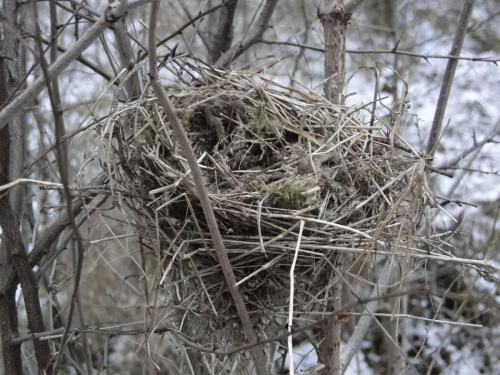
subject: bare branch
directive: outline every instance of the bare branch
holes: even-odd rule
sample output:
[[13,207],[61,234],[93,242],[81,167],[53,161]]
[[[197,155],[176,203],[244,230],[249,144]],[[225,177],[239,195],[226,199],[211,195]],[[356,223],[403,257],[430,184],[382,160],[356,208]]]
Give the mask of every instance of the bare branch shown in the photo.
[[[60,254],[66,249],[69,242],[73,237],[72,231],[63,236],[58,243],[56,248],[44,262],[39,265],[39,269],[38,276],[55,261]],[[79,227],[84,224],[93,213],[99,207],[107,200],[107,196],[101,195],[93,199],[88,208],[83,212],[81,212],[75,220],[77,227]],[[34,250],[41,248],[45,250],[44,245],[51,239],[46,235],[36,244]],[[56,221],[51,228],[55,226],[54,231],[64,224],[66,224],[64,228],[69,226],[69,222],[66,215],[64,215],[60,218],[65,218],[66,222],[59,226],[57,225],[61,220]],[[77,213],[75,210],[75,217]],[[84,207],[80,207],[81,210]],[[76,205],[78,202],[75,202]]]
[[[112,28],[115,38],[122,69],[129,69],[132,64],[133,66],[134,58],[134,53],[130,41],[130,39],[127,34],[127,28],[124,18],[115,23],[113,28]],[[133,100],[139,98],[141,91],[138,70],[130,78],[126,83],[126,90],[129,100]],[[109,0],[110,4],[113,0]]]
[[[351,50],[347,49],[345,53],[356,54],[388,54],[403,55],[412,57],[421,58],[427,61],[433,59],[461,60],[465,61],[495,63],[500,62],[500,57],[471,57],[461,56],[422,54],[394,49],[386,50]],[[271,45],[282,45],[301,48],[324,53],[326,49],[318,47],[294,42],[282,41],[262,40],[261,43]]]
[[[154,329],[153,333],[158,334],[163,334],[166,332],[171,332],[184,343],[190,347],[203,352],[226,356],[233,355],[250,349],[259,345],[277,342],[288,337],[315,327],[322,322],[345,313],[350,313],[355,307],[367,304],[374,301],[386,300],[400,297],[408,295],[435,295],[431,291],[423,288],[415,288],[387,294],[383,296],[379,296],[366,298],[361,298],[344,306],[339,310],[329,313],[323,318],[307,324],[292,329],[292,331],[287,331],[277,336],[265,338],[254,344],[247,344],[225,351],[201,346],[187,339],[186,336],[175,328],[168,325],[161,326]],[[100,335],[106,335],[111,337],[118,336],[140,335],[148,332],[148,329],[122,330],[115,329],[95,328],[80,329],[74,328],[70,332],[79,333],[84,333]],[[11,339],[9,345],[17,345],[24,342],[32,341],[54,337],[57,338],[63,333],[63,328],[53,330],[19,337]],[[454,321],[449,324],[456,324]]]
[[[16,299],[16,291],[19,280],[23,290],[23,294],[28,322],[28,328],[34,332],[41,332],[45,330],[38,293],[38,285],[28,261],[28,257],[20,231],[20,219],[22,215],[22,201],[24,190],[20,184],[5,194],[0,194],[0,225],[2,229],[2,236],[0,246],[0,316],[0,326],[2,345],[2,353],[6,371],[10,374],[23,374],[20,347],[5,347],[6,340],[18,334],[18,327]],[[22,176],[25,153],[25,136],[26,128],[23,113],[16,113],[9,120],[8,126],[0,128],[0,185]],[[4,1],[2,9],[5,16],[11,20],[15,33],[3,32],[0,53],[10,56],[11,60],[0,58],[0,104],[5,104],[23,72],[23,68],[19,60],[19,40],[17,36],[19,29],[18,21],[19,9],[17,1]],[[34,346],[40,373],[44,370],[51,370],[50,363],[51,355],[48,343],[42,344],[38,343]]]
[[447,161],[443,164],[438,167],[438,169],[446,169],[454,167],[461,161],[469,155],[474,152],[481,149],[485,144],[493,142],[494,139],[499,133],[498,127],[500,126],[500,122],[495,128],[495,129],[490,135],[485,137],[484,139],[478,142],[474,142],[474,144],[470,147],[461,152],[459,155],[452,159]]
[[[0,225],[2,228],[2,246],[7,247],[14,265],[17,276],[22,286],[28,321],[28,328],[34,332],[41,332],[45,331],[45,327],[38,294],[38,285],[29,263],[28,256],[19,231],[19,224],[15,218],[6,195],[6,197],[0,199],[0,211],[3,213],[0,216]],[[45,371],[51,372],[52,368],[50,364],[51,360],[51,353],[48,343],[40,343],[35,345],[35,352],[39,368]]]
[[351,17],[351,13],[347,12],[343,4],[343,0],[324,0],[320,3],[317,14],[324,28],[325,44],[325,51],[324,68],[326,81],[324,88],[325,95],[328,100],[335,104],[341,104],[345,101],[342,96],[342,92],[344,88],[345,76],[346,27]]
[[[49,71],[50,77],[56,77],[60,74],[88,48],[99,36],[103,31],[121,18],[128,7],[118,6],[119,3],[116,2],[107,7],[104,13],[82,36],[75,44],[72,48],[68,49],[55,63],[50,66]],[[12,100],[9,104],[4,107],[0,113],[0,129],[4,127],[13,115],[21,111],[31,102],[33,98],[41,92],[45,86],[45,77],[40,77],[24,91]],[[137,7],[137,6],[148,2],[151,0],[139,0],[129,5],[129,9]]]
[[[454,59],[448,61],[442,84],[433,122],[426,149],[426,153],[432,156],[434,155],[439,142],[442,124],[456,69],[458,64],[458,60]],[[461,52],[464,40],[467,33],[467,29],[475,0],[466,0],[460,18],[457,28],[450,55],[455,56],[459,56]],[[427,163],[432,165],[432,159],[428,159]]]
[[[206,11],[199,14],[195,17],[177,29],[176,31],[165,38],[159,41],[156,45],[158,47],[164,44],[176,36],[182,34],[183,31],[191,25],[193,24],[207,15],[217,10],[223,6],[223,4],[220,4]],[[138,62],[144,60],[149,53],[147,50],[144,54],[139,57]]]
[[219,18],[219,27],[217,33],[214,38],[210,52],[211,56],[212,62],[216,62],[230,47],[233,39],[233,23],[236,9],[238,4],[238,0],[224,0],[223,2],[224,6],[221,10]]
[[[379,299],[375,299],[366,304],[365,308],[369,314],[361,317],[358,322],[348,342],[342,351],[340,361],[341,363],[342,373],[344,373],[355,354],[360,348],[367,330],[371,324],[373,319],[371,314],[372,314],[377,310],[379,303]],[[382,269],[377,283],[374,287],[370,296],[372,298],[380,297],[384,294],[389,282],[390,274],[390,270],[393,265],[390,257],[385,263]]]
[[[205,217],[207,224],[215,246],[218,259],[222,269],[228,288],[234,302],[246,336],[250,343],[258,343],[258,338],[255,332],[243,298],[236,284],[236,279],[223,242],[212,206],[209,198],[207,189],[196,157],[182,125],[176,115],[174,109],[167,96],[167,94],[158,77],[156,43],[156,18],[159,7],[159,0],[153,0],[150,15],[149,42],[149,62],[151,85],[169,121],[175,136],[186,158],[191,171],[198,195]],[[255,362],[256,370],[259,375],[264,375],[268,373],[266,369],[266,361],[260,348],[255,348],[252,352]]]
[[[74,288],[67,320],[67,324],[65,333],[62,338],[58,356],[54,365],[54,373],[57,373],[64,351],[66,341],[72,321],[79,294],[79,289],[82,270],[83,265],[84,251],[83,241],[75,221],[71,193],[68,183],[69,178],[68,163],[68,156],[67,143],[61,140],[65,137],[65,127],[58,81],[57,77],[49,75],[49,68],[45,58],[41,38],[41,32],[39,24],[35,4],[34,8],[34,19],[38,49],[39,53],[39,59],[48,92],[54,119],[56,142],[56,156],[58,163],[60,179],[64,188],[64,195],[66,202],[67,214],[69,223],[76,241],[78,253],[74,282]],[[91,366],[90,357],[86,356],[87,367]],[[52,54],[58,50],[51,48],[52,57],[56,57]],[[48,374],[53,370],[49,369]],[[53,18],[52,23],[56,22]],[[89,352],[86,349],[85,353]],[[53,13],[55,14],[55,7]]]
[[214,65],[215,68],[226,68],[236,59],[253,45],[261,41],[265,32],[269,27],[269,23],[279,0],[266,0],[265,4],[259,18],[254,26],[241,41],[232,47],[217,60]]
[[[200,20],[200,23],[199,23],[195,25],[193,21],[192,25],[195,30],[195,35],[198,35],[200,39],[210,53],[210,46],[206,39],[204,35],[200,30],[199,26],[201,22]],[[193,17],[187,6],[183,0],[178,0],[179,3],[184,12],[190,21],[194,18]]]

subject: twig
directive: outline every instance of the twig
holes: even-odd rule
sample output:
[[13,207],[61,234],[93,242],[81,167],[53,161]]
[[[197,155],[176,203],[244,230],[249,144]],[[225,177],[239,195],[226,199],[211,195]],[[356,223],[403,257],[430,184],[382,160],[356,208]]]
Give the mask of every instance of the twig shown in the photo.
[[236,44],[223,54],[214,64],[214,68],[225,68],[229,66],[230,63],[236,59],[253,45],[261,41],[264,33],[269,27],[269,23],[279,0],[266,0],[266,2],[260,16],[255,25],[240,42]]
[[[168,98],[165,90],[161,84],[158,77],[156,43],[156,19],[159,8],[159,0],[153,0],[150,15],[149,42],[149,61],[151,85],[169,121],[175,136],[188,162],[198,194],[199,199],[217,252],[218,259],[223,271],[227,285],[236,307],[242,324],[243,329],[250,343],[258,343],[258,338],[255,332],[242,296],[236,284],[236,279],[231,264],[227,255],[214,212],[210,202],[207,189],[196,157],[182,125],[176,115],[173,107]],[[254,356],[255,364],[258,373],[261,375],[267,374],[263,353],[259,348],[252,351]]]
[[359,316],[376,316],[394,318],[394,317],[399,318],[403,318],[423,321],[438,324],[444,324],[454,326],[458,326],[476,328],[481,328],[485,325],[471,323],[461,322],[431,318],[427,318],[419,316],[407,314],[380,313],[373,313],[372,315],[364,313],[358,313],[352,312],[348,315]]
[[[356,54],[390,54],[403,55],[417,58],[421,58],[427,61],[434,59],[459,60],[475,62],[481,62],[496,63],[500,62],[500,58],[496,57],[472,57],[448,55],[421,54],[408,51],[404,51],[395,49],[377,50],[357,50],[347,49],[345,53]],[[300,43],[284,41],[262,40],[260,43],[271,45],[281,45],[301,48],[323,53],[325,52],[325,49],[320,47]]]
[[[193,24],[207,15],[217,10],[223,6],[222,2],[221,4],[218,5],[208,10],[197,15],[197,16],[190,20],[179,28],[176,31],[165,38],[159,41],[156,45],[156,47],[159,47],[164,44],[171,39],[180,34],[187,28],[191,25]],[[142,61],[143,60],[148,56],[149,52],[147,50],[144,54],[139,57],[138,61]]]
[[[366,332],[373,320],[372,315],[377,309],[379,304],[379,299],[376,299],[365,305],[365,309],[368,311],[368,315],[361,317],[356,325],[354,331],[351,335],[348,342],[341,352],[341,371],[344,372],[357,351],[358,351],[365,336]],[[391,257],[385,263],[381,271],[378,282],[373,288],[370,298],[380,297],[384,294],[388,284],[392,265]]]
[[[293,326],[294,297],[294,274],[301,241],[305,222],[301,219],[300,224],[299,235],[297,241],[295,253],[290,270],[290,284],[289,307],[288,326],[288,330],[291,334]],[[289,369],[290,375],[294,374],[293,349],[293,339],[291,335],[288,338]]]
[[[52,189],[57,190],[64,189],[64,184],[51,182],[25,178],[20,178],[15,180],[4,185],[0,185],[0,191],[6,190],[10,189],[19,184],[24,183],[35,184],[41,189],[45,188],[48,190]],[[67,185],[70,190],[81,191],[94,191],[99,190],[106,189],[106,185],[91,185],[83,186],[71,185]]]
[[[201,22],[196,25],[192,21],[191,24],[195,30],[195,32],[193,35],[193,37],[197,35],[198,35],[200,39],[210,53],[210,46],[202,32],[200,31],[199,26]],[[184,1],[185,0],[178,0],[179,3],[184,12],[190,21],[191,21],[193,17],[189,9]]]
[[[53,64],[49,67],[48,71],[50,78],[55,78],[60,74],[74,61],[100,36],[102,32],[120,19],[127,10],[127,6],[119,6],[120,2],[115,2],[106,8],[104,13],[82,36],[76,43]],[[44,77],[40,77],[32,84],[1,110],[0,115],[0,129],[4,127],[13,116],[24,108],[37,95],[42,91],[45,86],[46,82]],[[139,0],[128,5],[128,9],[132,9],[140,5],[150,2],[150,0]]]
[[[455,73],[458,63],[458,59],[448,60],[448,62],[444,76],[432,126],[427,144],[426,153],[432,156],[434,156],[441,134],[441,129],[444,116]],[[475,0],[466,0],[458,23],[454,40],[450,55],[455,56],[459,56],[461,52],[464,40],[467,33],[467,28],[474,4]],[[428,159],[427,162],[428,165],[432,164],[432,159]]]
[[230,48],[233,38],[233,25],[235,13],[238,4],[238,0],[223,0],[222,2],[224,5],[220,12],[219,21],[219,27],[217,32],[214,38],[210,51],[211,57],[213,62],[217,61],[221,56],[224,53]]
[[[58,163],[60,177],[63,187],[64,196],[66,201],[68,220],[77,244],[78,255],[74,281],[74,287],[68,316],[66,329],[61,342],[59,353],[55,361],[53,368],[54,374],[57,374],[63,355],[66,342],[71,325],[74,313],[78,303],[80,282],[83,266],[84,250],[83,241],[76,224],[72,207],[72,199],[71,192],[68,185],[69,176],[68,167],[68,157],[67,144],[62,141],[65,134],[65,128],[61,101],[57,76],[51,76],[49,72],[49,67],[43,55],[43,51],[42,42],[40,38],[41,32],[36,11],[36,7],[34,7],[35,13],[35,20],[36,36],[39,54],[40,63],[48,92],[54,119],[56,143],[56,156]],[[87,366],[91,366],[90,358],[86,358],[87,362]],[[44,370],[50,373],[52,368]],[[84,344],[88,343],[85,339]],[[54,48],[50,51],[56,51]],[[85,350],[86,354],[89,351]]]
[[[254,347],[282,340],[298,333],[315,327],[323,321],[325,321],[331,317],[335,317],[350,311],[355,307],[369,303],[375,300],[385,300],[413,294],[418,295],[422,294],[425,295],[429,294],[429,290],[425,288],[415,288],[402,291],[389,293],[384,296],[371,297],[357,300],[347,304],[340,309],[329,313],[323,318],[308,324],[303,325],[297,328],[293,328],[291,332],[287,331],[280,335],[259,340],[259,342],[243,345],[226,351],[216,350],[198,345],[188,339],[190,338],[175,328],[167,325],[160,327],[154,329],[153,334],[163,334],[167,332],[173,333],[174,335],[187,345],[193,348],[204,352],[227,356],[236,354],[250,349]],[[109,337],[138,335],[146,333],[146,329],[127,330],[93,329],[89,328],[83,329],[74,328],[70,330],[72,334],[86,333],[90,334],[109,335]],[[35,340],[45,340],[62,337],[63,327],[55,330],[39,333],[35,333],[11,339],[9,345],[17,345],[24,342]]]
[[462,151],[459,155],[452,159],[447,161],[446,163],[439,166],[438,169],[446,169],[456,167],[458,163],[474,152],[480,150],[488,143],[493,142],[493,139],[499,134],[499,130],[500,122],[495,126],[495,128],[491,134],[482,140],[478,142],[474,142],[472,146]]

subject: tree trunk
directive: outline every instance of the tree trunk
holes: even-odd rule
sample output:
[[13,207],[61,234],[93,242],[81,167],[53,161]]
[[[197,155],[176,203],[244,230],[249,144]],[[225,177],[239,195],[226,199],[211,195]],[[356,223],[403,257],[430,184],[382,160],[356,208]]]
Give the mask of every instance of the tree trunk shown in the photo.
[[334,104],[344,104],[344,99],[342,92],[345,82],[345,63],[346,41],[346,29],[352,13],[346,11],[342,0],[323,0],[318,9],[318,16],[324,28],[325,46],[325,59],[324,63],[325,73],[325,80],[324,91],[326,98]]
[[[351,12],[346,11],[343,0],[322,0],[318,9],[318,16],[324,28],[325,44],[325,58],[324,62],[325,76],[325,80],[324,91],[326,98],[334,104],[344,104],[344,98],[342,94],[345,80],[346,27],[351,17]],[[341,324],[335,316],[320,325],[319,329],[321,342],[319,348],[319,354],[321,362],[326,366],[320,373],[322,375],[339,375],[341,370],[340,353]],[[342,283],[340,279],[332,288],[332,300],[327,305],[327,313],[340,309],[342,305]],[[336,263],[339,271],[343,269],[345,260],[345,255],[339,254]]]

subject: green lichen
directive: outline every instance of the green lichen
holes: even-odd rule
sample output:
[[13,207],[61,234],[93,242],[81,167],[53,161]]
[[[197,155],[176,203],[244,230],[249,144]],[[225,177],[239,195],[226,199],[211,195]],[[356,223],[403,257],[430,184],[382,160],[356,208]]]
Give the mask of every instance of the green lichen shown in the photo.
[[286,209],[301,209],[313,204],[318,198],[317,193],[313,191],[316,185],[313,178],[306,178],[303,176],[297,176],[286,179],[277,181],[270,184],[266,185],[264,190],[270,195],[270,199],[274,207]]
[[261,137],[265,137],[278,134],[277,133],[267,112],[265,104],[261,104],[256,106],[253,111],[249,114],[250,120],[248,124],[252,130],[256,134]]

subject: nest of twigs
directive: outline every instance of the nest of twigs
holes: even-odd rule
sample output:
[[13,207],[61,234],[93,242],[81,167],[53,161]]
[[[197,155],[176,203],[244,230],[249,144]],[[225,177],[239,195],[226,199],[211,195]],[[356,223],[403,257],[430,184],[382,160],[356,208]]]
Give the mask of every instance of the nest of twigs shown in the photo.
[[[341,276],[337,267],[339,256],[344,255],[344,267],[359,256],[387,246],[406,248],[414,238],[414,226],[426,200],[422,158],[390,131],[390,126],[381,120],[363,122],[361,112],[367,109],[333,105],[321,97],[279,85],[248,73],[222,73],[200,68],[191,70],[195,84],[186,84],[179,72],[177,83],[166,88],[197,156],[232,266],[255,328],[260,331],[287,314],[290,292],[290,270],[296,250],[298,255],[294,273],[295,295],[295,314],[321,310],[330,295],[326,292]],[[243,340],[238,317],[226,285],[187,164],[161,108],[154,97],[147,97],[127,104],[112,114],[101,129],[105,167],[127,208],[142,244],[157,260],[147,277],[166,295],[170,306],[179,314],[170,314],[170,322],[200,344],[226,349]],[[301,220],[305,223],[298,250],[299,228]]]

